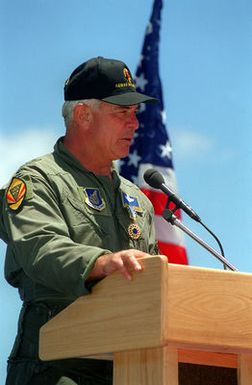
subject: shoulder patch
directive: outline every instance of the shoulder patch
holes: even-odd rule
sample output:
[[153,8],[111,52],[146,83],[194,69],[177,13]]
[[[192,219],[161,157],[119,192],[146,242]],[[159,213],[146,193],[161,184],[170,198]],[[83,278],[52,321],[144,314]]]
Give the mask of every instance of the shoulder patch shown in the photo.
[[11,182],[7,190],[6,196],[6,200],[8,205],[10,209],[14,211],[18,210],[21,206],[23,202],[26,195],[27,189],[26,183],[21,179],[19,178],[14,177]]

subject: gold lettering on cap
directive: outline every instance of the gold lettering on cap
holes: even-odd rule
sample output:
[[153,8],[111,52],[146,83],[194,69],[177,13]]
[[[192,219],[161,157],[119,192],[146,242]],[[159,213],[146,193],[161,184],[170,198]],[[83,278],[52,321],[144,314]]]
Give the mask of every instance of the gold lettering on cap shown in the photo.
[[124,82],[126,83],[116,83],[115,86],[116,88],[131,87],[135,88],[135,85],[132,83],[128,83]]

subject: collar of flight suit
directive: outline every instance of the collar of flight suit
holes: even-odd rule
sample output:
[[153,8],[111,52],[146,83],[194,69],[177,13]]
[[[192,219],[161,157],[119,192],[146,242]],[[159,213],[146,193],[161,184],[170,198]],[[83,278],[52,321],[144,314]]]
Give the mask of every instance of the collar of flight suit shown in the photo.
[[[109,179],[108,177],[104,176],[98,176],[84,167],[74,155],[64,146],[64,137],[60,137],[57,141],[54,147],[54,153],[59,157],[66,163],[68,164],[75,169],[79,169],[81,172],[86,174],[89,173],[93,175],[101,181],[105,182],[103,183],[108,183]],[[117,171],[116,165],[113,161],[112,165],[112,169],[111,172],[112,178],[110,183],[112,182],[114,188],[117,189],[120,187],[121,181],[119,175]]]

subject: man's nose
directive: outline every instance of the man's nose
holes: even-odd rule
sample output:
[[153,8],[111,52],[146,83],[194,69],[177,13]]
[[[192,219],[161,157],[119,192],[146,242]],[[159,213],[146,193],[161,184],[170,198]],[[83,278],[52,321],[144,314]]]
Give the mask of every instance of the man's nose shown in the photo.
[[129,123],[130,127],[134,129],[135,130],[137,130],[139,126],[139,122],[137,116],[136,117],[136,112],[132,112],[132,114],[130,116]]

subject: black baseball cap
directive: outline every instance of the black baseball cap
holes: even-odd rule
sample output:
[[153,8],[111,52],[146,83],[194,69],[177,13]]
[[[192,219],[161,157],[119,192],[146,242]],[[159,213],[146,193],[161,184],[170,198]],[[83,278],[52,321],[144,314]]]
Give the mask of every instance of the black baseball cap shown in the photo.
[[129,69],[122,61],[100,57],[96,57],[84,62],[75,69],[65,83],[64,94],[65,101],[71,101],[85,99],[98,99],[110,103],[124,106],[150,102],[157,102],[157,99],[138,92],[136,91],[136,87]]

